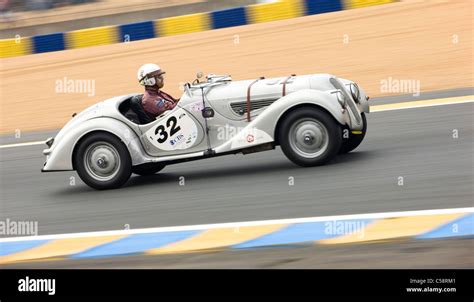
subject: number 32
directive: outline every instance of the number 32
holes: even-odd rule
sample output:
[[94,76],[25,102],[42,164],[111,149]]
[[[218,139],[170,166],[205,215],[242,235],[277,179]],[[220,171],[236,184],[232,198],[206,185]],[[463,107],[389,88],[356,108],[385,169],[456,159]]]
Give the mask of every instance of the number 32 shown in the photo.
[[[173,116],[168,119],[166,123],[166,127],[169,128],[171,127],[169,135],[171,137],[181,129],[180,126],[176,126],[177,124],[177,120],[175,116]],[[155,130],[155,135],[159,135],[160,136],[157,140],[160,144],[164,142],[168,139],[168,133],[164,126],[165,125],[159,125]]]

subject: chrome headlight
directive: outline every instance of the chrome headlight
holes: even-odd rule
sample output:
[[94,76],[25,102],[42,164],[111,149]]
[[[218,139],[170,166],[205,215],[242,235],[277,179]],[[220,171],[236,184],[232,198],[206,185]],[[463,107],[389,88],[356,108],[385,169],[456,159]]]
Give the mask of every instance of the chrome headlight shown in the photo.
[[358,102],[360,99],[360,92],[359,88],[356,83],[351,83],[350,86],[350,91],[352,96],[354,100]]

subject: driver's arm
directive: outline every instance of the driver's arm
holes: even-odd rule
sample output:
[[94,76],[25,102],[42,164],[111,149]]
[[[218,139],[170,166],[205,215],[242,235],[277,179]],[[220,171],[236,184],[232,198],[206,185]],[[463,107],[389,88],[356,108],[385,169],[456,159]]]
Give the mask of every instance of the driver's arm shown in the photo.
[[180,97],[179,99],[176,99],[167,93],[166,93],[163,91],[160,92],[165,95],[169,98],[175,102],[173,103],[177,103],[180,101]]

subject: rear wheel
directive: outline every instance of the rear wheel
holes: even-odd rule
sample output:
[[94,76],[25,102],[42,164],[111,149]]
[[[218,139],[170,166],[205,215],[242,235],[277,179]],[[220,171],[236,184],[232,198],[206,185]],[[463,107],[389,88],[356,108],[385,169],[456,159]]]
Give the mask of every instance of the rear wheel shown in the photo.
[[155,164],[144,164],[136,166],[133,167],[132,170],[133,173],[141,176],[146,176],[153,175],[157,173],[162,170],[165,166],[164,164],[157,163]]
[[[353,150],[359,146],[363,140],[366,134],[367,130],[367,122],[366,117],[364,113],[361,113],[363,124],[363,129],[362,129],[360,134],[354,134],[349,130],[351,129],[345,128],[343,131],[343,140],[339,153],[342,154],[351,152]],[[347,132],[347,134],[348,138],[344,138],[346,137],[345,133]]]
[[282,149],[285,155],[293,162],[301,166],[313,166],[322,165],[333,159],[338,152],[342,143],[341,128],[331,115],[321,110],[313,108],[305,107],[293,111],[288,114],[282,122],[278,138]]
[[76,151],[74,160],[77,172],[82,180],[89,186],[100,190],[117,188],[123,185],[130,177],[132,168],[130,155],[127,148],[122,141],[113,135],[106,133],[94,133],[81,141]]

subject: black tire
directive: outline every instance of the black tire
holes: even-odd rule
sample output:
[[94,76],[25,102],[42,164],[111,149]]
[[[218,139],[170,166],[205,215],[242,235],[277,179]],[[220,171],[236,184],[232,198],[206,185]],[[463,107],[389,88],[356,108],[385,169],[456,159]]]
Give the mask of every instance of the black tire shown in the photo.
[[[363,124],[362,134],[352,134],[348,127],[344,129],[343,130],[343,141],[340,149],[339,152],[341,154],[349,153],[350,152],[359,146],[363,140],[366,134],[367,130],[367,122],[366,117],[364,113],[361,113]],[[347,131],[348,138],[344,138],[345,131],[346,133]]]
[[[320,109],[308,107],[303,107],[290,112],[284,119],[280,125],[278,139],[284,153],[292,162],[304,167],[322,165],[334,158],[337,154],[340,148],[342,142],[341,127],[330,114]],[[309,150],[312,151],[314,148],[314,152],[304,152]]]
[[153,175],[157,173],[162,170],[165,166],[164,164],[156,163],[154,164],[144,164],[132,167],[132,172],[135,174],[142,176],[146,176]]
[[[119,188],[126,183],[130,176],[132,171],[131,158],[127,148],[119,138],[111,134],[100,132],[91,134],[82,140],[77,147],[74,159],[75,167],[80,177],[85,183],[91,187],[99,190]],[[113,169],[109,173],[108,169]]]

